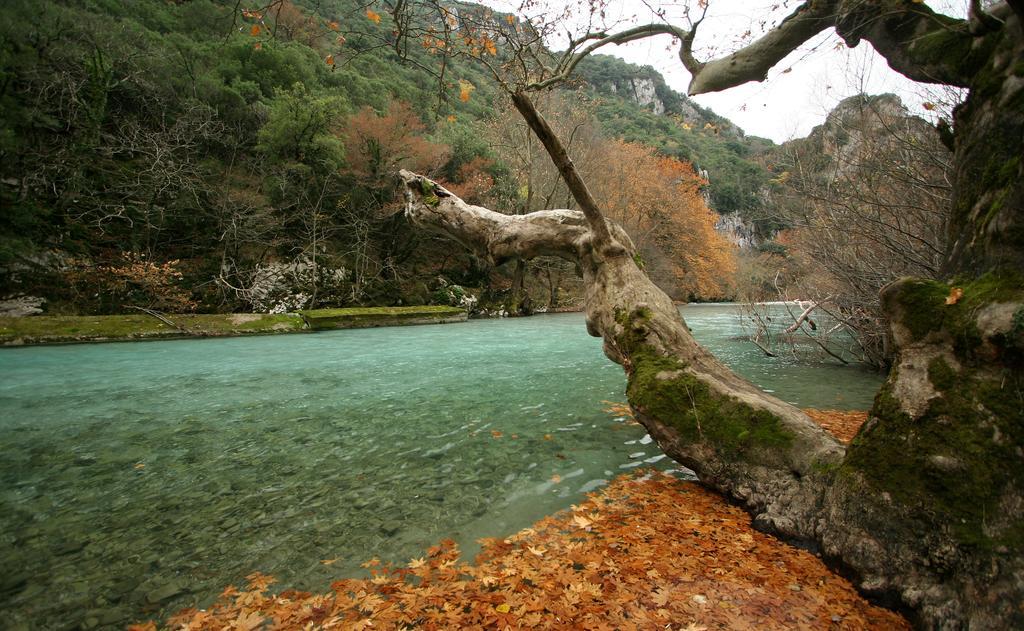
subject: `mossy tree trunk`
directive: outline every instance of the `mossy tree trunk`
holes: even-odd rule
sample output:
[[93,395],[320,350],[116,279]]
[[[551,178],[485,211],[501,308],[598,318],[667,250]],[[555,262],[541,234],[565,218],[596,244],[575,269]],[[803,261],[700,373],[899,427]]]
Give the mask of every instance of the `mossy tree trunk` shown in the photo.
[[[691,92],[707,92],[761,79],[789,50],[831,26],[852,46],[865,38],[908,78],[969,87],[969,100],[957,110],[954,128],[956,179],[946,283],[902,279],[886,288],[882,295],[896,350],[895,368],[877,397],[870,418],[847,451],[802,413],[739,378],[693,341],[675,306],[634,263],[634,246],[621,228],[605,220],[562,146],[521,89],[512,99],[551,157],[583,211],[551,210],[512,217],[469,205],[424,177],[403,171],[408,218],[420,227],[448,235],[493,263],[552,254],[578,263],[584,276],[587,331],[603,338],[605,354],[626,369],[629,400],[640,420],[670,456],[694,470],[703,482],[742,503],[762,528],[815,545],[850,570],[863,590],[894,599],[914,610],[922,626],[940,628],[1024,628],[1024,430],[1024,170],[1024,35],[1020,0],[983,10],[973,1],[970,20],[953,20],[910,0],[810,0],[765,37],[722,59],[698,64],[689,51],[693,33],[659,23],[606,37],[609,44],[667,32],[682,40],[681,60],[694,73]],[[529,89],[558,83],[557,76]]]
[[954,28],[926,36],[951,65],[968,74],[968,100],[955,111],[953,143],[956,177],[949,225],[952,248],[945,267],[945,283],[903,278],[883,289],[882,300],[897,353],[893,370],[877,397],[869,420],[854,441],[826,494],[819,539],[825,551],[857,569],[865,589],[898,594],[904,603],[924,613],[928,625],[947,628],[1024,628],[1024,341],[1024,84],[1024,41],[1019,14],[1005,9],[991,31],[978,27],[971,38]]
[[527,316],[533,313],[532,301],[526,289],[525,284],[528,262],[518,257],[514,264],[512,280],[510,291],[505,303],[504,307],[507,313],[511,316]]

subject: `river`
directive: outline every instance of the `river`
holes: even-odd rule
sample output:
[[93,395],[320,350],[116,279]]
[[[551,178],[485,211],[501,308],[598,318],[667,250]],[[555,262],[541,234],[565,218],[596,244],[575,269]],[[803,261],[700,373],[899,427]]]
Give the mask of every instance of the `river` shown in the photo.
[[[454,538],[471,557],[478,537],[504,536],[575,502],[616,475],[639,466],[674,468],[640,427],[606,413],[604,401],[624,401],[622,369],[602,357],[600,340],[586,336],[581,314],[555,314],[522,319],[478,320],[454,325],[352,330],[303,335],[20,348],[0,351],[0,608],[6,629],[97,628],[164,616],[182,607],[208,604],[227,585],[258,569],[290,587],[323,590],[335,578],[360,572],[359,564],[373,557],[403,563],[443,537]],[[767,357],[742,339],[734,307],[696,304],[683,310],[696,337],[742,374],[783,399],[807,408],[867,408],[881,378],[856,367]]]

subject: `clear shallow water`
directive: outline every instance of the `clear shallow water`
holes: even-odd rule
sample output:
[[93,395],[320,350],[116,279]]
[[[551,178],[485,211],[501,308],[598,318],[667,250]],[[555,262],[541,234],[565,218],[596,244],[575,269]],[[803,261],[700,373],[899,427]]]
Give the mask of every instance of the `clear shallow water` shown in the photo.
[[[521,319],[476,321],[458,325],[341,331],[311,335],[26,348],[0,352],[0,613],[7,628],[68,628],[119,625],[210,601],[224,587],[256,569],[274,575],[289,586],[319,590],[373,556],[401,563],[443,537],[454,537],[471,555],[476,538],[505,535],[569,505],[613,476],[643,464],[671,468],[641,428],[615,420],[603,411],[603,400],[624,401],[622,369],[603,358],[600,341],[587,336],[579,313]],[[820,407],[867,407],[879,379],[852,368],[803,367],[764,358],[751,345],[736,342],[737,322],[732,307],[687,307],[688,321],[696,335],[749,377],[797,404]]]
[[[682,312],[696,339],[735,371],[779,398],[800,407],[826,409],[869,409],[876,393],[884,380],[882,375],[868,371],[857,365],[843,365],[809,345],[798,358],[785,351],[786,346],[782,345],[775,349],[780,356],[774,358],[768,357],[752,343],[747,340],[747,333],[741,325],[737,306],[723,304],[691,304],[682,308]],[[779,329],[792,322],[781,307],[773,307],[769,313],[775,314]],[[830,328],[823,317],[816,316],[821,329]]]

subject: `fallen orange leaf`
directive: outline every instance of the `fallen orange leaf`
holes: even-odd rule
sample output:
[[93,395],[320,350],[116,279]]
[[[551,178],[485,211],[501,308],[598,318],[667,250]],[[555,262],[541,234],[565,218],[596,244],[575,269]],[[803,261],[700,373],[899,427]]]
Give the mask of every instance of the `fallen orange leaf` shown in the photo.
[[244,612],[244,611],[239,613],[238,617],[233,623],[232,629],[239,631],[251,631],[258,628],[263,624],[264,618],[255,611]]

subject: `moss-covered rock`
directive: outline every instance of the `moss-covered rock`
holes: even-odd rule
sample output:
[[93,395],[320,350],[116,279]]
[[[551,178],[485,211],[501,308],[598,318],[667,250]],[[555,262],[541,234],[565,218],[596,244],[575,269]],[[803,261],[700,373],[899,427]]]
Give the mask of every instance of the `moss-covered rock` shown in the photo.
[[296,314],[171,314],[166,317],[174,326],[148,314],[106,316],[36,316],[17,318],[0,318],[0,345],[11,345],[170,338],[196,336],[224,336],[281,333],[303,331],[306,326],[304,320]]
[[312,330],[323,330],[385,326],[444,323],[465,321],[468,316],[464,309],[453,307],[433,306],[383,307],[371,307],[328,309],[302,311],[301,315]]

